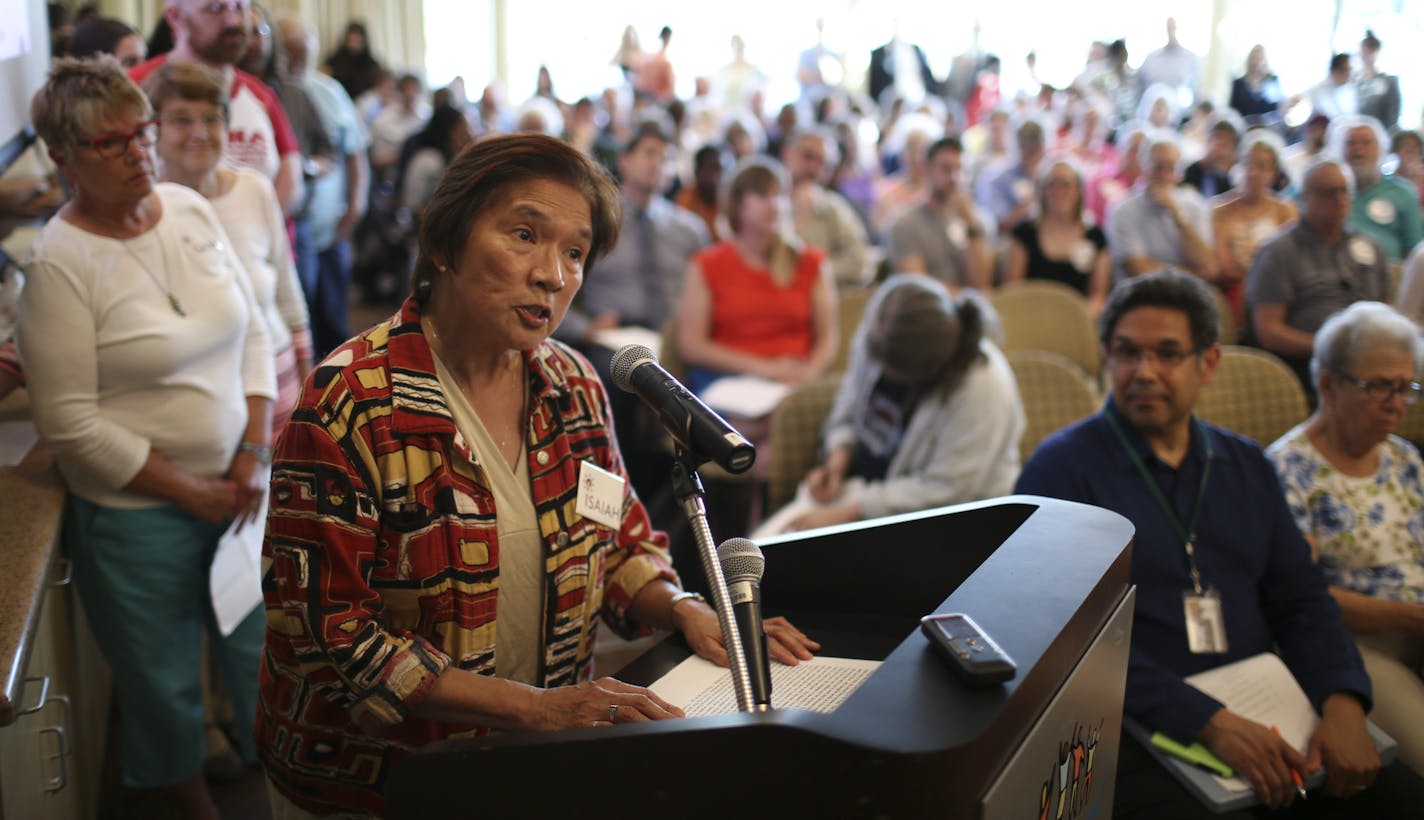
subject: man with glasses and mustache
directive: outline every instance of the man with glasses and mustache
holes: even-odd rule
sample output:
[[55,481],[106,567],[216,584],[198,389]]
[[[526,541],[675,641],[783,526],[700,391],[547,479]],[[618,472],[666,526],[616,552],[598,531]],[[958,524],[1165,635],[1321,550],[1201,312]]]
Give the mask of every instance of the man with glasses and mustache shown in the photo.
[[1360,300],[1387,301],[1391,289],[1386,253],[1376,240],[1349,224],[1355,185],[1349,165],[1329,157],[1315,160],[1304,172],[1300,219],[1261,247],[1249,272],[1246,285],[1246,302],[1257,344],[1283,358],[1296,371],[1307,391],[1313,394],[1314,387],[1308,371],[1315,333],[1328,316]]
[[[1220,360],[1216,299],[1200,277],[1170,269],[1118,283],[1099,320],[1112,394],[1099,413],[1058,432],[1041,445],[1023,469],[1015,491],[1095,504],[1125,515],[1136,528],[1131,578],[1137,588],[1124,707],[1125,714],[1152,731],[1161,731],[1182,744],[1203,743],[1251,784],[1265,805],[1282,809],[1298,796],[1290,772],[1326,771],[1324,793],[1293,807],[1290,816],[1397,817],[1399,806],[1419,807],[1394,789],[1418,790],[1419,780],[1396,765],[1381,770],[1379,755],[1364,726],[1373,693],[1357,648],[1342,625],[1340,612],[1288,508],[1273,469],[1255,442],[1194,418],[1193,409],[1202,388],[1214,379]],[[1306,750],[1293,749],[1266,727],[1244,718],[1185,681],[1189,675],[1276,649],[1321,715]],[[1208,812],[1131,738],[1121,739],[1114,817],[1207,817]]]
[[237,166],[251,168],[271,179],[285,214],[290,218],[303,200],[302,156],[290,122],[275,93],[257,78],[235,67],[247,46],[249,0],[165,0],[164,14],[174,33],[175,45],[172,51],[149,60],[128,72],[138,84],[168,59],[196,61],[220,75],[229,94],[229,132],[226,150],[228,160]]

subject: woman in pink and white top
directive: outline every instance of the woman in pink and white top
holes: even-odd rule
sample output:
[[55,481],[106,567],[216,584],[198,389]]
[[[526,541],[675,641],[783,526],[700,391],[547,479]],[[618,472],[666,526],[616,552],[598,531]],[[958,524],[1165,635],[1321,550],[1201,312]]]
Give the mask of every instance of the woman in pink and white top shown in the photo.
[[278,394],[273,407],[273,441],[287,422],[312,363],[312,345],[307,308],[296,270],[283,216],[272,184],[263,176],[250,170],[220,166],[227,134],[227,97],[218,77],[196,63],[169,60],[149,75],[142,83],[161,124],[156,145],[161,180],[189,186],[209,200],[246,271],[275,356]]

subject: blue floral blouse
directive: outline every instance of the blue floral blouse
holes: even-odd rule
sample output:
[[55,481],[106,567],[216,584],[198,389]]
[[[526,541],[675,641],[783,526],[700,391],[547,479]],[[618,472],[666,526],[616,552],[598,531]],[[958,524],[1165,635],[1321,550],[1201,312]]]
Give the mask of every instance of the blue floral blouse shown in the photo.
[[1309,441],[1302,423],[1271,445],[1266,452],[1279,476],[1289,507],[1303,533],[1315,543],[1321,567],[1332,585],[1375,597],[1424,604],[1424,485],[1420,485],[1424,464],[1414,445],[1395,435],[1382,442],[1379,470],[1371,477],[1349,477],[1332,466]]

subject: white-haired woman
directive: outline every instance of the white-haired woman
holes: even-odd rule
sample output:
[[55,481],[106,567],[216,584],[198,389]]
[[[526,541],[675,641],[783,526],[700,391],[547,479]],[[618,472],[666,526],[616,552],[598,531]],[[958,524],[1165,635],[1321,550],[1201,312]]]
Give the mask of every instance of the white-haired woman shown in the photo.
[[1424,660],[1424,463],[1415,447],[1394,433],[1407,407],[1420,399],[1419,375],[1424,351],[1416,325],[1392,309],[1378,302],[1358,302],[1329,318],[1316,334],[1311,369],[1320,401],[1315,413],[1268,448],[1294,516],[1315,551],[1347,626],[1355,635],[1374,686],[1372,719],[1399,742],[1401,761],[1424,774],[1424,684],[1419,675]]

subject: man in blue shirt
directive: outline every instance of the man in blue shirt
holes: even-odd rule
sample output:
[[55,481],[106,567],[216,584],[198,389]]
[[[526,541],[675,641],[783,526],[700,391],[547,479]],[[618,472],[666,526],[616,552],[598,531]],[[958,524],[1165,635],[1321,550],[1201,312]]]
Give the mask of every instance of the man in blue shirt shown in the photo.
[[[1360,799],[1373,799],[1380,760],[1364,724],[1371,697],[1370,681],[1321,574],[1287,508],[1273,471],[1258,446],[1241,436],[1196,420],[1191,412],[1201,389],[1214,378],[1220,361],[1217,308],[1208,286],[1195,276],[1170,269],[1119,283],[1104,310],[1100,328],[1113,392],[1100,413],[1056,433],[1039,447],[1022,472],[1016,491],[1095,504],[1127,516],[1137,528],[1131,577],[1137,591],[1124,712],[1151,730],[1160,730],[1182,742],[1201,741],[1251,783],[1268,806],[1288,806],[1295,795],[1290,768],[1309,774],[1324,765],[1327,795],[1345,799],[1356,816],[1395,816],[1361,813]],[[1184,680],[1186,676],[1274,649],[1279,653],[1322,717],[1303,757],[1266,727],[1232,712]],[[1147,760],[1135,741],[1123,737],[1115,816],[1178,817],[1206,811],[1163,770]],[[1314,799],[1296,809],[1312,813],[1338,800]],[[1209,613],[1188,625],[1188,611]]]

